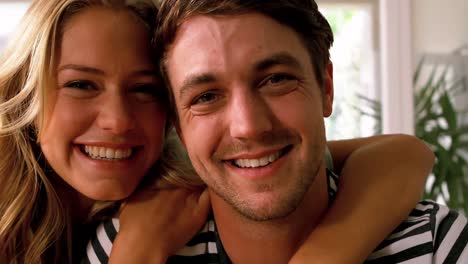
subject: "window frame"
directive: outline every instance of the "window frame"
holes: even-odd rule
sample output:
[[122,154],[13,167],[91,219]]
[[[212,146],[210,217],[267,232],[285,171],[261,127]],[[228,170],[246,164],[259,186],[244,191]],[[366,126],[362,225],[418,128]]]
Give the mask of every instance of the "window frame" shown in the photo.
[[323,4],[340,4],[344,5],[365,3],[373,6],[372,10],[374,19],[374,25],[379,25],[374,28],[375,43],[377,48],[378,64],[380,68],[377,71],[381,90],[375,92],[381,94],[382,112],[382,129],[383,133],[397,133],[414,134],[414,123],[413,82],[412,84],[413,68],[412,31],[411,14],[411,1],[404,0],[317,0],[318,5]]

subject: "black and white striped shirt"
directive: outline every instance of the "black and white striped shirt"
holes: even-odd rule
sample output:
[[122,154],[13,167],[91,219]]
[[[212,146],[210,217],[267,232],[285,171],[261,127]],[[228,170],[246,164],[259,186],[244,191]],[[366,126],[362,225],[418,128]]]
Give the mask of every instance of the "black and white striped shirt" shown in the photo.
[[[403,222],[374,250],[365,263],[383,263],[446,264],[458,263],[463,264],[468,264],[468,226],[466,217],[446,207],[431,201],[421,201],[410,214],[407,219]],[[176,254],[168,259],[167,263],[231,263],[231,262],[223,247],[217,232],[214,218],[210,217],[203,229]],[[87,254],[82,263],[107,263],[114,240],[119,228],[119,220],[115,218],[99,225],[96,234],[89,242],[87,248]],[[332,201],[335,196],[338,178],[331,173],[328,173],[329,196]]]

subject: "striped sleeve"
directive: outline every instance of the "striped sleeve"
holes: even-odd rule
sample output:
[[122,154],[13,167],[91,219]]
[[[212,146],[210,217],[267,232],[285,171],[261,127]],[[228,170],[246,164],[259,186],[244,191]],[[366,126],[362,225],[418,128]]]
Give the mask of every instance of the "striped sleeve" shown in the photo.
[[[216,243],[215,226],[214,220],[207,221],[207,222],[202,230],[186,244],[186,246],[168,259],[166,263],[217,263],[217,256],[218,252]],[[104,264],[108,263],[113,244],[120,227],[118,218],[114,218],[104,222],[97,227],[96,232],[91,238],[87,245],[85,257],[82,259],[81,264]]]
[[411,213],[406,220],[385,239],[368,258],[366,263],[429,263],[433,264],[460,263],[468,263],[468,227],[466,217],[444,206],[435,203],[431,201],[421,201]]
[[86,255],[81,263],[83,264],[87,263],[92,264],[103,264],[107,263],[112,249],[113,241],[114,241],[119,229],[119,221],[117,218],[113,218],[102,223],[97,227],[96,232],[91,238],[87,245],[86,251]]
[[214,220],[210,219],[205,225],[201,231],[187,243],[185,247],[180,250],[174,255],[170,257],[167,261],[168,264],[185,263],[204,263],[208,264],[213,263],[218,263],[218,250],[216,242],[215,225]]
[[339,177],[339,176],[327,168],[326,170],[327,174],[327,180],[328,192],[328,196],[330,201],[330,205],[334,200],[338,191]]
[[434,248],[435,252],[434,257],[434,263],[468,263],[468,226],[466,217],[444,206],[440,206],[438,211],[435,216],[434,241]]

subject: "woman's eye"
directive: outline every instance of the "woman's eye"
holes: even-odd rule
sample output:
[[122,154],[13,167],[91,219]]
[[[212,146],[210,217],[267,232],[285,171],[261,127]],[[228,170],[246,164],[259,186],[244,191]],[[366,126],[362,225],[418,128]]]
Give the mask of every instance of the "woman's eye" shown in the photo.
[[72,88],[82,90],[95,90],[96,88],[94,84],[92,82],[79,80],[80,81],[72,81],[65,84],[64,87],[68,88]]
[[71,98],[83,99],[91,98],[98,94],[99,92],[100,87],[94,82],[86,80],[74,80],[72,81],[66,82],[66,83],[62,85],[63,89],[61,89],[61,93],[68,96],[73,97]]
[[164,89],[160,87],[156,87],[156,85],[152,84],[143,84],[135,86],[132,90],[132,92],[136,94],[137,98],[143,101],[152,101],[159,100],[163,101],[167,99],[165,95]]
[[137,93],[139,93],[153,95],[156,93],[156,89],[153,85],[149,84],[142,84],[134,87],[133,91]]

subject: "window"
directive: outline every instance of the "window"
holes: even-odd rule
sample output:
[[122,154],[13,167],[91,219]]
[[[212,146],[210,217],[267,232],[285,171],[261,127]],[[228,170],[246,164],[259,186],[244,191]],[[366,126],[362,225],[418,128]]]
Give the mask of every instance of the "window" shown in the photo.
[[[334,74],[335,86],[335,115],[327,123],[328,138],[335,139],[370,135],[380,131],[384,133],[414,133],[414,119],[412,74],[413,70],[411,36],[412,27],[411,22],[411,2],[406,0],[316,0],[320,8],[331,23],[335,31],[336,41],[331,53],[332,59],[336,65]],[[358,113],[362,110],[374,114],[375,107],[369,108],[372,104],[365,100],[359,99],[359,95],[364,95],[368,98],[382,102],[380,110],[381,124],[375,123],[376,118],[360,117]]]
[[380,123],[376,119],[362,114],[363,110],[370,113],[371,109],[366,109],[367,101],[361,97],[368,97],[374,99],[380,97],[377,49],[377,40],[375,24],[377,7],[374,1],[367,3],[362,1],[353,3],[321,0],[319,4],[319,8],[329,22],[334,33],[335,41],[331,51],[331,57],[334,67],[334,86],[335,90],[334,109],[332,116],[326,120],[327,138],[332,139],[348,138],[371,135],[376,133]]
[[19,21],[26,11],[29,6],[29,1],[7,1],[9,0],[0,2],[0,52],[6,44],[8,38],[13,31],[17,25]]

